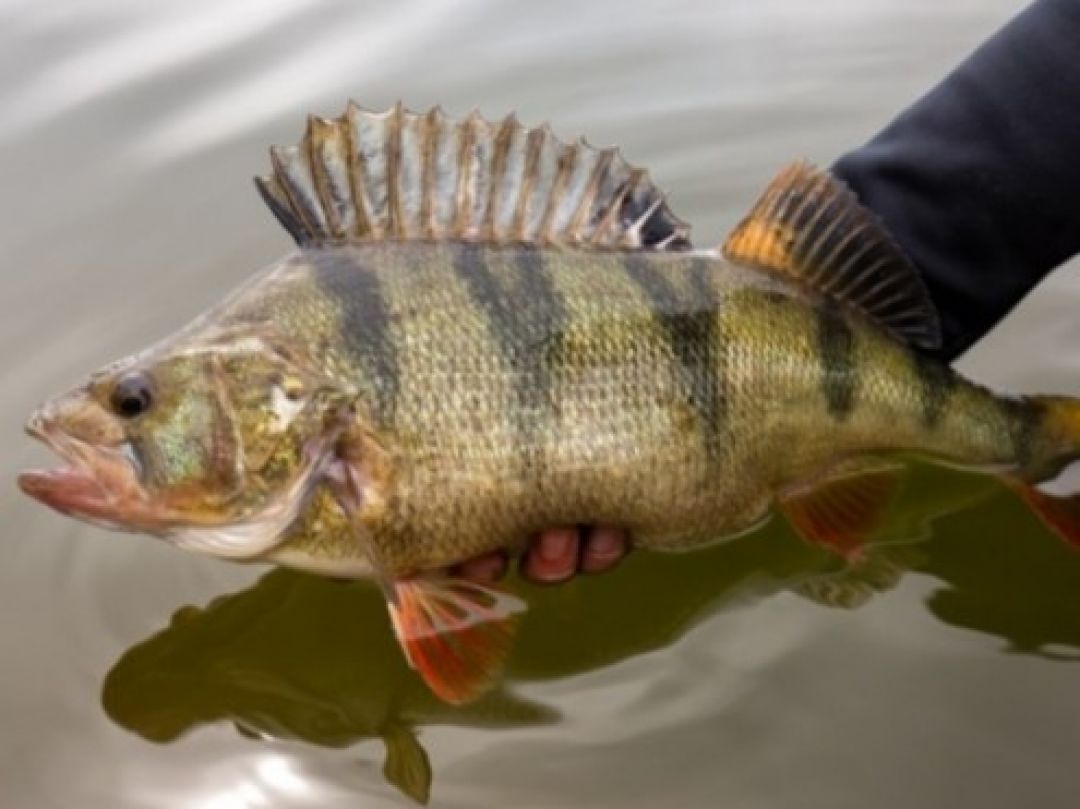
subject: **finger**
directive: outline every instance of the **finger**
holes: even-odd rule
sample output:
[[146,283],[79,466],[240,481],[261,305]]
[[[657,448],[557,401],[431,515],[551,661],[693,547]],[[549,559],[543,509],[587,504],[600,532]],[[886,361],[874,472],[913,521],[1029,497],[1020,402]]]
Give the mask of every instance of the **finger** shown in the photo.
[[597,573],[609,570],[616,566],[627,552],[628,546],[627,534],[624,530],[610,526],[597,526],[588,530],[585,535],[580,565],[581,572],[592,573]]
[[561,527],[544,531],[532,544],[523,564],[523,572],[526,577],[540,583],[552,583],[564,581],[572,576],[576,572],[579,549],[579,533],[576,527]]
[[507,566],[507,558],[505,553],[497,551],[465,561],[452,568],[452,573],[463,578],[482,583],[497,581],[505,574]]

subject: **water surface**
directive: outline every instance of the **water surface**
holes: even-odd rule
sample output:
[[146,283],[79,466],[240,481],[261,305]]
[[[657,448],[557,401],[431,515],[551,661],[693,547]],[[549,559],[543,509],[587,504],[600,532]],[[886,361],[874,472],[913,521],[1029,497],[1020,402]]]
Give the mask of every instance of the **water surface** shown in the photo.
[[[719,242],[778,166],[797,155],[826,163],[867,137],[1019,7],[1003,0],[883,0],[680,2],[302,2],[295,0],[198,0],[169,5],[123,0],[0,3],[0,371],[0,466],[4,535],[0,753],[0,806],[128,809],[403,806],[430,783],[433,806],[746,807],[1076,806],[1080,741],[1080,560],[1046,534],[1013,498],[990,481],[919,469],[857,577],[780,526],[688,556],[634,556],[618,573],[550,590],[521,585],[533,605],[503,687],[473,706],[455,710],[437,703],[403,665],[371,587],[195,557],[146,538],[116,535],[61,519],[17,494],[13,474],[46,455],[21,434],[21,421],[39,399],[184,323],[253,271],[290,248],[248,181],[266,165],[265,146],[296,139],[307,112],[336,115],[350,96],[374,108],[402,99],[416,110],[438,103],[457,116],[477,106],[493,118],[515,109],[526,124],[550,120],[560,134],[622,145],[629,159],[648,166],[702,246]],[[1058,273],[961,363],[967,374],[1005,389],[1080,393],[1080,285],[1068,268]]]

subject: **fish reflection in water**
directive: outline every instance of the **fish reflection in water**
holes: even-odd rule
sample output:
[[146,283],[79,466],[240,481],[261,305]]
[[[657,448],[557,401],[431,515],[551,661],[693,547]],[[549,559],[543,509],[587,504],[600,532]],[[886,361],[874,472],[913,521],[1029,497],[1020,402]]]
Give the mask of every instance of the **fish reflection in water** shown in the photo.
[[[670,644],[705,617],[786,590],[822,606],[853,608],[895,585],[907,570],[929,575],[945,584],[928,598],[928,609],[943,622],[1000,637],[1007,651],[1080,661],[1080,595],[1074,585],[1080,570],[1080,557],[1042,530],[1022,506],[992,480],[922,466],[914,471],[863,561],[846,567],[830,554],[799,542],[779,521],[734,541],[681,555],[634,554],[614,573],[547,588],[514,582],[531,604],[505,673],[511,681],[545,680],[580,674]],[[282,569],[268,573],[249,589],[220,597],[204,608],[181,607],[165,630],[127,650],[108,674],[103,690],[104,709],[115,722],[153,742],[168,743],[197,726],[230,720],[245,736],[293,739],[340,749],[376,737],[387,747],[383,770],[386,779],[417,801],[427,801],[432,781],[431,763],[417,735],[425,726],[452,725],[500,729],[552,723],[560,718],[556,709],[516,696],[506,681],[474,703],[453,707],[436,698],[405,662],[386,623],[381,593],[367,581],[341,582]],[[1017,580],[1041,582],[1021,599],[1011,598]]]

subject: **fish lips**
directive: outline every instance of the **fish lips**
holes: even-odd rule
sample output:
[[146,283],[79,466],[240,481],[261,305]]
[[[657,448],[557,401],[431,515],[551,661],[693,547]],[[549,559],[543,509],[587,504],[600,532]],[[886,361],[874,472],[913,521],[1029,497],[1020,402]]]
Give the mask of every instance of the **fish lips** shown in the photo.
[[46,470],[27,470],[18,475],[17,482],[23,492],[59,512],[115,530],[145,530],[145,509],[136,470],[130,456],[119,448],[91,446],[68,435],[53,424],[46,415],[39,412],[32,415],[26,426],[27,433],[44,443],[60,457],[66,465]]

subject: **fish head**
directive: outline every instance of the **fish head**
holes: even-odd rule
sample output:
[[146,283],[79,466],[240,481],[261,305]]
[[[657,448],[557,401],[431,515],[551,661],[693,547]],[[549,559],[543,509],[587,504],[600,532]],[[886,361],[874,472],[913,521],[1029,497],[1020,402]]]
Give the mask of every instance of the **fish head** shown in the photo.
[[259,555],[277,543],[298,515],[347,418],[348,397],[288,347],[259,337],[230,335],[152,351],[106,367],[83,384],[44,403],[28,420],[27,431],[47,444],[65,461],[58,469],[24,472],[18,480],[23,491],[61,512],[112,529],[151,533],[188,548],[219,556],[241,558]]

